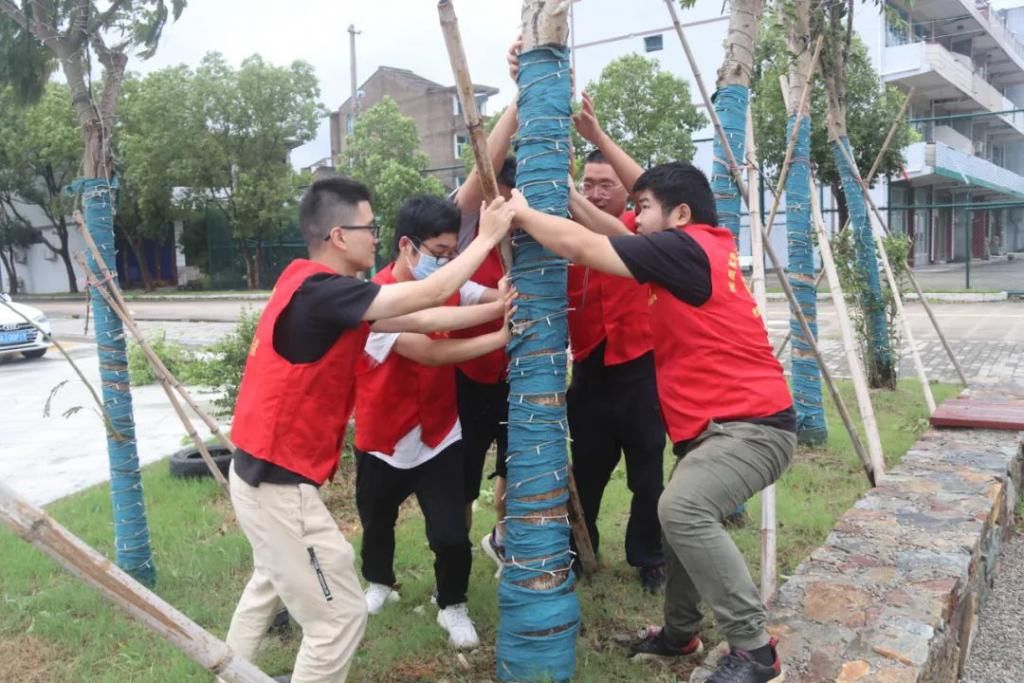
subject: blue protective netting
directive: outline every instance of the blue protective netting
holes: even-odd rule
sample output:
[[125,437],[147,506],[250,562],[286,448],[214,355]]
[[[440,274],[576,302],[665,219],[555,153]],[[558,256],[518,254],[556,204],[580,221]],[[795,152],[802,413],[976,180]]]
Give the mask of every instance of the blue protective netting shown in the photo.
[[870,346],[868,357],[868,367],[888,373],[891,369],[893,362],[884,300],[882,294],[876,251],[866,204],[859,181],[841,149],[846,149],[850,159],[855,158],[848,139],[845,135],[832,143],[834,156],[846,201],[855,247],[858,269],[866,279],[866,287],[860,294],[861,302],[868,328],[868,342]]
[[[579,609],[569,547],[570,529],[564,507],[568,500],[568,429],[564,405],[537,402],[540,397],[560,396],[565,390],[567,358],[566,262],[520,231],[513,236],[514,260],[511,277],[519,292],[518,310],[514,321],[517,331],[510,345],[509,443],[505,535],[505,564],[499,589],[500,618],[497,639],[497,675],[501,681],[565,681],[573,678],[575,670],[575,646],[579,625]],[[570,127],[569,51],[563,49],[539,48],[520,55],[517,152],[517,185],[534,209],[561,216],[567,215]],[[540,589],[528,586],[540,578],[547,587]]]
[[[722,125],[731,150],[737,163],[743,163],[745,156],[746,119],[749,97],[749,89],[741,85],[730,85],[720,88],[715,94],[714,107]],[[719,136],[715,135],[713,145],[713,161],[711,185],[715,197],[718,216],[720,225],[729,229],[738,243],[740,230],[741,198],[728,165],[727,156],[722,148]]]
[[[135,427],[124,336],[121,320],[100,295],[91,296],[95,335],[98,351],[103,403],[111,423],[107,435],[111,493],[113,508],[116,564],[139,582],[152,586],[156,580],[156,571],[151,552],[148,525],[144,505],[140,469],[136,446]],[[78,179],[65,190],[69,194],[81,194],[86,225],[106,265],[112,269],[116,261],[113,227],[113,195],[117,187],[116,179],[112,182],[102,179]],[[102,272],[91,253],[87,250],[88,264],[94,274]]]
[[[798,304],[807,320],[813,336],[817,339],[816,293],[810,198],[810,119],[803,115],[798,130],[791,163],[786,181],[786,216],[789,259],[788,263],[789,281],[794,291]],[[824,412],[820,371],[798,319],[791,317],[790,324],[792,336],[792,385],[798,424],[798,435],[801,443],[822,443],[827,440],[827,429]],[[791,137],[796,118],[794,114],[789,117],[787,125],[787,140]]]

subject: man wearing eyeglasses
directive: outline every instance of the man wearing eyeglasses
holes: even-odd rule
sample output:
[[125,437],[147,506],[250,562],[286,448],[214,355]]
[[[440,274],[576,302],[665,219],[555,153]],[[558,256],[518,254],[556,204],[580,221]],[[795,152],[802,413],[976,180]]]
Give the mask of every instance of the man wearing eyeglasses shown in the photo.
[[[626,561],[637,569],[641,585],[651,593],[662,593],[665,582],[665,561],[656,506],[662,491],[665,436],[656,387],[650,320],[646,288],[632,279],[611,275],[580,265],[570,265],[568,277],[569,331],[573,363],[572,380],[566,395],[574,475],[586,524],[596,552],[600,539],[597,521],[603,494],[613,472],[624,453],[627,485],[633,495],[625,540]],[[582,111],[574,120],[578,132],[597,148],[587,156],[582,179],[583,196],[596,208],[619,219],[632,232],[636,231],[636,212],[627,209],[629,194],[623,181],[631,185],[635,178],[621,179],[602,151],[603,138],[589,96],[584,92]]]
[[[427,539],[435,557],[437,620],[455,648],[474,648],[480,642],[467,608],[467,595],[471,566],[471,547],[465,515],[463,431],[457,406],[455,364],[502,349],[508,343],[508,326],[499,324],[498,329],[468,338],[447,338],[447,334],[370,332],[357,374],[355,447],[357,465],[356,500],[363,528],[361,555],[363,575],[367,582],[366,603],[371,616],[399,598],[395,570],[395,526],[401,504],[413,493],[425,517]],[[461,213],[454,203],[440,197],[425,195],[408,199],[399,210],[395,238],[396,259],[373,278],[380,285],[424,280],[454,264]],[[450,306],[481,306],[507,295],[469,281],[445,302]],[[502,308],[493,317],[500,321]]]
[[299,223],[309,251],[309,259],[296,259],[281,274],[257,325],[236,403],[231,435],[237,447],[230,473],[230,494],[238,521],[253,550],[253,572],[233,615],[226,641],[235,653],[252,661],[264,633],[282,602],[303,630],[303,638],[290,680],[295,683],[344,681],[365,627],[367,607],[354,567],[354,552],[319,496],[318,488],[333,476],[338,467],[346,427],[355,405],[356,367],[372,328],[375,332],[432,332],[474,325],[501,315],[505,302],[457,308],[445,305],[507,232],[513,214],[503,200],[494,201],[483,211],[479,237],[445,267],[422,279],[381,284],[359,280],[356,275],[372,267],[378,239],[369,190],[358,181],[339,177],[315,181],[300,201]]

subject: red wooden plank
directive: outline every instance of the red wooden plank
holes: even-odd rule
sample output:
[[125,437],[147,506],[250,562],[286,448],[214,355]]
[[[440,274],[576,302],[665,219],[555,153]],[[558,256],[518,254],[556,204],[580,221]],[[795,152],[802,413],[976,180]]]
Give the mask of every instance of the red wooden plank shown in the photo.
[[946,401],[937,408],[931,419],[931,424],[936,427],[978,428],[1014,430],[1024,430],[1024,401],[984,401],[967,398],[958,398]]

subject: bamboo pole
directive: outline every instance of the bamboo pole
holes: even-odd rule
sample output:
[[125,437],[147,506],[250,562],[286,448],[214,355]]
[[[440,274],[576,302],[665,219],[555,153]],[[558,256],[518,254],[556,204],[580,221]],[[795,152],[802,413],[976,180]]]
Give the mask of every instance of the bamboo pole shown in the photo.
[[[130,312],[119,286],[83,222],[81,215],[76,212],[75,219],[83,238],[91,252],[102,276],[108,284],[110,293],[119,305],[123,320],[132,318]],[[158,356],[154,353],[156,359],[174,388],[185,402],[200,418],[211,432],[225,448],[234,451],[234,445],[222,431],[216,421],[205,411],[198,404],[187,390],[166,368]]]
[[[762,490],[761,507],[761,598],[766,605],[770,603],[777,589],[777,506],[776,487],[774,483]],[[755,191],[750,198],[749,216],[751,231],[752,271],[751,281],[754,297],[767,330],[767,304],[762,233],[760,222],[760,196]],[[748,106],[747,115],[746,142],[748,178],[748,187],[756,182],[758,164],[751,112]]]
[[[851,440],[851,444],[863,464],[872,488],[875,484],[871,470],[871,464],[849,412],[836,386],[806,319],[797,302],[793,291],[786,277],[780,261],[765,234],[765,226],[761,226],[765,252],[768,256],[789,302],[793,315],[797,318],[806,339],[820,367],[823,378]],[[665,0],[676,30],[696,79],[708,113],[711,118],[729,162],[730,171],[749,210],[751,202],[749,193],[719,120],[702,79],[697,64],[678,18],[673,0]]]
[[[498,195],[497,183],[493,165],[488,152],[487,142],[482,119],[477,108],[473,83],[471,78],[454,8],[450,0],[438,0],[438,12],[448,54],[456,82],[456,91],[460,101],[464,120],[469,136],[484,199],[489,203]],[[511,239],[506,236],[501,242],[499,248],[506,274],[510,269],[512,264],[512,252]]]
[[89,267],[85,258],[78,254],[75,258],[83,268],[88,277],[88,286],[100,293],[108,305],[121,319],[125,326],[133,336],[153,369],[173,409],[199,452],[201,457],[217,483],[226,488],[228,483],[210,454],[206,445],[195,429],[174,392],[171,379],[173,376],[160,359],[129,315],[112,296],[104,284],[96,275]]
[[[903,327],[906,340],[922,389],[929,412],[929,416],[935,412],[936,406],[927,375],[917,347],[910,322],[905,313],[901,293],[891,267],[880,230],[876,229],[875,221],[871,221],[871,231],[893,298],[898,317]],[[881,225],[881,218],[867,187],[861,178],[854,159],[843,143],[837,143],[836,147],[840,149],[847,163],[851,165],[851,170],[860,186],[861,192]],[[835,129],[830,125],[830,134],[838,140]]]
[[851,321],[838,272],[825,229],[817,196],[817,187],[812,175],[810,192],[811,196],[812,220],[817,236],[823,267],[823,272],[827,274],[833,301],[838,319],[844,351],[851,374],[861,419],[865,430],[868,448],[876,481],[885,473],[884,453],[864,369],[862,365],[856,338],[851,325]]
[[[456,83],[456,88],[462,107],[464,121],[469,133],[477,170],[480,178],[482,194],[488,203],[498,195],[496,179],[483,128],[483,123],[476,106],[473,86],[452,0],[438,0],[438,11],[443,34]],[[570,467],[568,484],[570,501],[568,508],[570,523],[581,565],[585,573],[591,574],[597,571],[598,565],[595,552],[585,524],[573,474]],[[507,237],[501,242],[501,254],[507,274],[512,264],[511,239]]]
[[235,655],[225,643],[217,639],[172,606],[134,580],[105,557],[84,543],[39,508],[22,499],[5,484],[0,483],[0,520],[18,536],[45,553],[71,574],[98,591],[104,597],[173,645],[189,658],[224,680],[234,683],[273,683],[271,678],[249,662]]

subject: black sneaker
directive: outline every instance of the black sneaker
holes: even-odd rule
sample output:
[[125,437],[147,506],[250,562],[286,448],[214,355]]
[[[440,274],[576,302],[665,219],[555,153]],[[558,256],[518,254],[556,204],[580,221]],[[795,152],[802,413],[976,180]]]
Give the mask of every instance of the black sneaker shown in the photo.
[[640,581],[644,589],[650,593],[656,595],[664,593],[667,578],[664,565],[654,565],[654,566],[639,567],[639,575]]
[[766,666],[754,661],[749,652],[733,649],[719,661],[718,667],[713,675],[705,683],[783,683],[784,677],[776,648],[777,639],[772,638],[769,644],[775,662],[770,666]]
[[668,662],[680,657],[697,656],[704,652],[703,644],[698,634],[692,634],[684,645],[678,646],[669,642],[662,627],[648,626],[641,639],[630,646],[630,656],[634,661],[653,660]]

